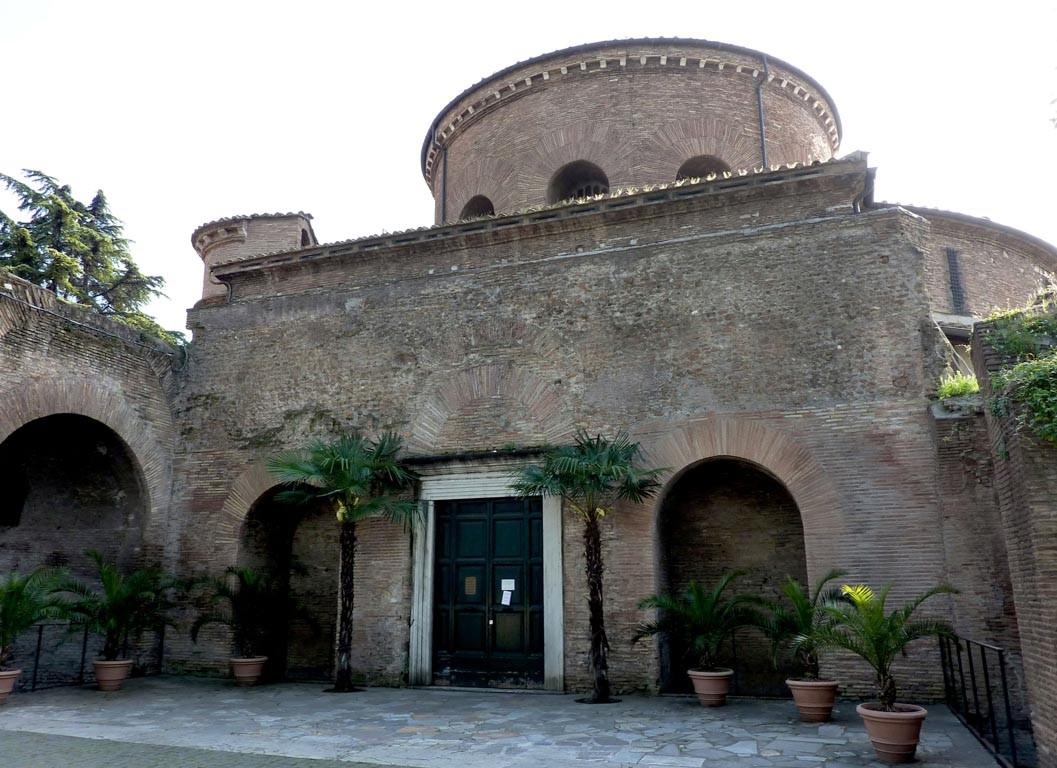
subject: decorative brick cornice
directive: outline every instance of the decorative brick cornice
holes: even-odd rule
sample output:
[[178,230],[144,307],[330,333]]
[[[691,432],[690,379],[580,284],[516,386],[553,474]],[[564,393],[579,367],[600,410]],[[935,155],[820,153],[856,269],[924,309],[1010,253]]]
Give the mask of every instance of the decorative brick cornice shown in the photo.
[[[601,42],[558,51],[519,63],[487,78],[463,92],[439,113],[424,141],[422,151],[422,171],[427,184],[432,188],[433,174],[440,147],[483,115],[531,91],[569,79],[595,74],[604,76],[616,71],[675,70],[707,72],[724,72],[758,81],[766,76],[766,84],[806,103],[829,138],[832,150],[836,152],[840,147],[841,131],[839,117],[830,97],[821,86],[804,73],[776,58],[768,61],[787,72],[783,75],[763,73],[763,54],[750,49],[702,40],[675,38],[654,38]],[[576,63],[558,64],[553,60],[581,51],[586,54],[599,49],[637,45],[657,47],[687,45],[708,49],[713,54],[696,57],[670,56],[660,52],[602,57],[587,56]],[[515,72],[537,62],[541,64],[549,60],[553,65],[510,80]],[[735,60],[730,53],[759,59],[759,66]],[[452,111],[464,104],[456,114]]]

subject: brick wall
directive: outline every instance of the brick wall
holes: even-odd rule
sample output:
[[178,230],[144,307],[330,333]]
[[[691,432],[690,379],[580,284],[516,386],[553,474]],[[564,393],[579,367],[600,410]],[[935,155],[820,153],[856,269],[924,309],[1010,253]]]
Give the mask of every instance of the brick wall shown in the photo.
[[[926,209],[911,209],[928,219],[930,226],[926,256],[926,275],[934,311],[959,315],[985,316],[997,308],[1006,308],[1023,305],[1038,288],[1057,271],[1057,254],[1052,247],[1030,236],[991,222],[962,215]],[[953,278],[961,296],[960,307],[952,290],[952,266],[957,273]]]
[[[1026,680],[1040,768],[1054,768],[1057,764],[1057,600],[1057,498],[1057,448],[1029,434],[1019,433],[1012,428],[1012,418],[997,418],[988,408],[987,419],[994,473],[1018,619]],[[1007,361],[986,343],[986,324],[977,324],[974,329],[973,361],[985,397],[991,397],[990,374]]]
[[[64,565],[80,578],[90,578],[94,572],[83,552],[92,547],[126,567],[160,563],[174,567],[170,522],[173,428],[170,403],[174,385],[172,368],[182,360],[178,351],[141,337],[137,332],[58,300],[53,294],[9,275],[0,275],[0,450],[6,522],[19,524],[0,526],[0,573],[15,570],[24,573],[42,565]],[[73,679],[80,659],[80,640],[50,628],[39,678],[43,683]],[[20,646],[22,664],[31,663],[29,639]],[[88,651],[95,652],[94,638]]]
[[[626,209],[567,216],[473,233],[440,229],[432,239],[368,249],[356,243],[313,250],[310,258],[252,259],[226,270],[234,301],[225,306],[201,306],[190,314],[197,338],[178,405],[181,429],[176,497],[186,504],[185,562],[211,561],[237,549],[239,507],[226,501],[247,472],[271,452],[350,427],[401,429],[415,454],[489,449],[567,435],[576,424],[604,432],[630,426],[654,451],[671,436],[723,416],[789,440],[791,454],[813,456],[819,479],[801,489],[798,469],[783,477],[774,468],[789,459],[782,451],[752,459],[787,485],[804,519],[803,544],[809,578],[838,566],[874,583],[895,582],[894,599],[908,597],[944,578],[942,530],[936,506],[934,449],[925,396],[932,388],[921,220],[893,208],[854,215],[852,201],[863,189],[865,168],[861,159],[822,168],[815,177]],[[663,498],[642,509],[626,510],[606,521],[607,615],[613,646],[613,679],[618,688],[652,688],[658,676],[657,647],[628,641],[642,614],[636,602],[659,585],[657,515]],[[406,662],[409,561],[407,538],[382,530],[370,548],[363,537],[357,571],[357,665],[362,675],[395,680]],[[565,528],[566,679],[570,690],[586,687],[586,614],[579,523],[570,515]],[[931,697],[939,691],[933,647],[908,660],[907,696]],[[660,451],[658,463],[678,469],[710,456],[674,456]],[[865,689],[869,678],[860,666],[847,665],[850,691]],[[198,540],[200,530],[217,531],[209,543]],[[951,606],[939,600],[930,609],[943,615]]]
[[[715,155],[735,170],[762,166],[757,86],[764,78],[762,58],[752,51],[685,41],[657,43],[631,41],[554,54],[480,83],[438,118],[440,141],[447,148],[446,185],[439,155],[429,154],[427,179],[436,200],[436,221],[441,222],[442,196],[447,195],[447,221],[454,221],[470,198],[485,194],[500,214],[547,202],[548,184],[561,166],[580,159],[594,163],[606,173],[611,189],[673,181],[682,162],[699,155]],[[839,140],[833,107],[815,83],[788,65],[771,60],[769,81],[763,87],[769,165],[830,160]]]

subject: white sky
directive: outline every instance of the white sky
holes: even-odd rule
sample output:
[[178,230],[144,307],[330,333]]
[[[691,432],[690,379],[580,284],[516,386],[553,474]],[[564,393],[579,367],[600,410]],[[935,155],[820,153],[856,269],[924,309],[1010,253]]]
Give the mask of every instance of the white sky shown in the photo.
[[[651,36],[699,37],[758,49],[806,71],[826,88],[838,107],[845,131],[841,154],[865,149],[878,170],[876,198],[982,215],[1057,243],[1057,213],[1050,188],[1057,177],[1057,132],[1050,121],[1057,109],[1057,1],[892,1],[873,3],[566,0],[546,3],[460,2],[434,3],[254,2],[57,2],[0,0],[0,171],[13,175],[28,167],[56,176],[84,200],[102,187],[134,243],[133,253],[144,272],[165,276],[169,298],[148,307],[167,328],[183,328],[185,310],[200,297],[202,266],[188,237],[204,221],[237,214],[298,210],[313,213],[316,235],[324,242],[432,224],[432,201],[419,169],[420,144],[437,111],[464,88],[514,62],[560,48],[605,39]],[[17,215],[11,198],[0,192],[0,210]]]

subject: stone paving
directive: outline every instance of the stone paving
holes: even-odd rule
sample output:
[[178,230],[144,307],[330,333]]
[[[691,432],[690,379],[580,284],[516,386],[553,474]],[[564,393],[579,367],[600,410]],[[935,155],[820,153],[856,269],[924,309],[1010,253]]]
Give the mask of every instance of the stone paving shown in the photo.
[[[287,765],[267,759],[229,762],[223,753],[238,753],[243,757],[268,755],[410,767],[477,768],[669,766],[675,768],[856,768],[879,766],[852,703],[840,703],[831,724],[813,725],[799,723],[791,702],[732,699],[725,708],[708,709],[685,697],[627,697],[619,704],[592,706],[575,703],[573,696],[423,689],[376,689],[349,695],[323,693],[316,685],[286,684],[239,690],[222,681],[188,678],[158,677],[128,681],[124,691],[109,694],[79,687],[15,695],[0,710],[0,743],[8,731],[108,740],[116,754],[130,744],[219,750],[209,766]],[[933,705],[918,749],[919,768],[989,768],[996,763],[944,707]],[[180,760],[141,765],[198,765]],[[99,765],[138,765],[116,761]],[[145,761],[152,752],[146,747],[141,755]],[[60,765],[81,765],[72,759]]]

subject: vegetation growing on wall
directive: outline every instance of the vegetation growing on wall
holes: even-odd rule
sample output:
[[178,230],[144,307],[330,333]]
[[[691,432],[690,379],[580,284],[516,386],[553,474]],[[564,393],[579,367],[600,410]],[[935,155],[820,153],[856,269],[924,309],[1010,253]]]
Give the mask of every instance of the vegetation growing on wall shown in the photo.
[[960,372],[954,372],[946,375],[942,378],[937,390],[937,397],[943,399],[968,395],[979,393],[979,385],[975,376],[970,374],[964,374]]
[[1010,362],[992,375],[993,396],[990,403],[993,414],[1000,416],[1013,416],[1016,428],[1027,428],[1042,439],[1057,444],[1057,286],[1051,285],[1039,293],[1027,307],[996,313],[987,319],[992,325],[986,337],[992,347],[1009,358]]

